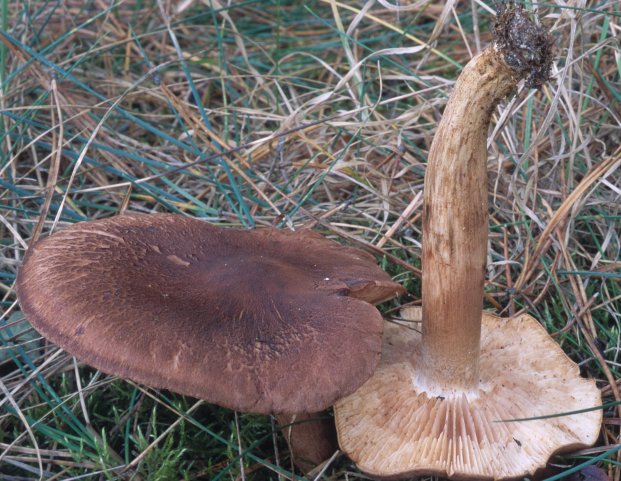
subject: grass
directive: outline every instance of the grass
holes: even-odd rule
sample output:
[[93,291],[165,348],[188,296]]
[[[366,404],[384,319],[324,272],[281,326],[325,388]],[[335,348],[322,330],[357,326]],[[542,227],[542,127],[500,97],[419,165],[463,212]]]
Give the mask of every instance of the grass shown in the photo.
[[[344,243],[374,250],[383,266],[410,290],[409,301],[419,299],[421,193],[427,152],[453,81],[472,53],[489,41],[490,2],[456,3],[452,9],[433,2],[414,2],[411,9],[399,12],[375,3],[366,11],[359,2],[310,1],[174,2],[142,0],[108,2],[76,0],[25,2],[1,0],[0,86],[0,303],[0,478],[4,480],[61,480],[299,479],[289,460],[286,445],[269,417],[235,413],[209,404],[103,375],[42,340],[22,319],[14,289],[15,276],[26,249],[36,239],[72,223],[127,212],[177,212],[229,226],[312,226]],[[552,29],[560,51],[552,81],[541,91],[521,92],[498,108],[490,141],[490,255],[486,306],[506,315],[525,310],[536,316],[586,374],[596,378],[607,402],[620,402],[621,182],[621,61],[617,50],[621,10],[617,2],[590,2],[579,7],[557,3],[529,4]],[[549,479],[580,475],[581,463],[595,464],[616,481],[621,477],[619,446],[619,406],[609,404],[597,446],[551,460]],[[322,480],[365,479],[343,455],[322,474]]]

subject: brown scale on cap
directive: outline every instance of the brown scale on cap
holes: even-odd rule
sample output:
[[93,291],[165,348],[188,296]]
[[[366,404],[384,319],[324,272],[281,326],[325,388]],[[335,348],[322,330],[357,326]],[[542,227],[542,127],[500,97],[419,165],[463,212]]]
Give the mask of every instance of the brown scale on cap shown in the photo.
[[247,230],[221,229],[196,219],[162,214],[149,216],[133,215],[77,224],[39,242],[28,251],[17,280],[18,297],[24,313],[37,330],[70,353],[105,372],[196,397],[236,410],[263,413],[281,412],[298,413],[319,411],[331,405],[336,399],[352,392],[372,373],[378,362],[381,342],[382,317],[372,305],[393,297],[403,290],[377,266],[372,256],[356,249],[344,247],[310,231],[289,232],[272,229]]

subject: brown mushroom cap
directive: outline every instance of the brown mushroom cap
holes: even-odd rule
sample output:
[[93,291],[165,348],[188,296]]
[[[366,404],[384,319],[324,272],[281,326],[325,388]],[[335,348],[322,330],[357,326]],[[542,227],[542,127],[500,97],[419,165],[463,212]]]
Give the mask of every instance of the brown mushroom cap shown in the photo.
[[[386,323],[380,364],[372,377],[353,394],[335,404],[335,417],[340,446],[363,472],[379,477],[388,478],[431,474],[459,479],[501,479],[531,475],[556,452],[573,450],[591,445],[596,441],[602,417],[601,410],[528,421],[498,422],[505,420],[530,418],[580,410],[601,405],[601,396],[594,382],[580,377],[579,370],[536,320],[527,315],[506,319],[484,313],[482,323],[479,387],[471,392],[434,392],[428,387],[419,386],[416,367],[419,363],[421,336],[415,329]],[[419,320],[422,316],[420,309],[414,308],[403,313],[404,319]]]
[[290,232],[273,229],[247,230],[222,229],[199,220],[172,215],[154,215],[131,215],[77,224],[37,243],[28,251],[17,279],[18,299],[27,318],[38,331],[70,353],[105,372],[207,400],[237,410],[257,412],[317,412],[331,405],[336,399],[352,392],[372,373],[377,364],[381,345],[382,317],[371,304],[388,299],[403,291],[377,266],[372,256],[356,249],[344,247],[308,230]]

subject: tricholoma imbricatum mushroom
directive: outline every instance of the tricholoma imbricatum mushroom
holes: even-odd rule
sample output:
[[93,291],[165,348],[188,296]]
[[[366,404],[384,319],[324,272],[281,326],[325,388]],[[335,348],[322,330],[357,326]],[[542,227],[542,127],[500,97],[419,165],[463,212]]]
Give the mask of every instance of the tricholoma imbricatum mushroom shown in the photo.
[[[377,266],[372,256],[360,250],[339,245],[309,230],[291,231],[272,229],[243,230],[219,228],[201,220],[171,214],[127,215],[76,224],[38,242],[28,250],[17,279],[18,300],[26,317],[40,333],[83,361],[103,371],[198,398],[243,412],[296,414],[313,413],[330,407],[335,400],[354,391],[372,374],[379,360],[383,320],[375,305],[399,294],[404,290]],[[301,457],[318,463],[326,452],[323,446],[304,448],[303,433],[290,439]],[[310,416],[278,416],[286,422]]]
[[[310,231],[287,232],[270,229],[250,231],[218,228],[199,220],[173,215],[128,215],[78,224],[42,240],[29,249],[16,282],[22,311],[37,330],[72,354],[103,371],[200,398],[240,411],[283,414],[287,423],[297,413],[314,413],[334,404],[340,447],[367,473],[380,477],[433,474],[458,478],[493,479],[523,477],[542,467],[553,453],[595,443],[601,421],[601,410],[548,418],[559,411],[577,411],[602,404],[595,382],[580,378],[576,365],[562,352],[537,321],[526,315],[506,320],[481,312],[487,245],[486,135],[494,107],[523,79],[534,88],[547,79],[552,56],[551,38],[518,7],[504,7],[499,14],[495,44],[473,59],[460,75],[431,147],[425,186],[423,257],[423,310],[409,310],[403,317],[422,321],[422,336],[415,330],[387,323],[382,341],[383,320],[373,306],[404,291],[383,272],[369,254],[333,243]],[[501,422],[515,418],[538,418],[523,422]]]
[[[488,233],[486,135],[495,106],[525,78],[527,86],[535,87],[547,79],[552,57],[552,42],[548,33],[530,21],[521,7],[507,6],[500,10],[496,26],[496,43],[471,60],[459,76],[430,149],[424,192],[423,233],[423,308],[404,312],[404,317],[422,321],[422,335],[415,329],[387,323],[380,365],[372,378],[353,394],[336,403],[335,416],[340,446],[356,463],[360,469],[373,476],[390,478],[429,474],[461,479],[496,479],[525,477],[544,465],[553,453],[592,445],[597,439],[603,413],[599,409],[556,417],[549,415],[601,406],[601,395],[593,380],[581,379],[578,369],[535,319],[527,315],[506,319],[482,313]],[[538,418],[517,423],[504,420]]]

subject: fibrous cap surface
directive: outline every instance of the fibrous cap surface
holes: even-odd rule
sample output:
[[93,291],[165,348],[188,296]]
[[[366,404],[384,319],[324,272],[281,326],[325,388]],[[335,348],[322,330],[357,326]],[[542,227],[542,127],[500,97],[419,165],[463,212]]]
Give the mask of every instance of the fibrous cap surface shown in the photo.
[[370,376],[378,362],[381,343],[382,318],[371,303],[383,301],[403,291],[377,266],[372,256],[359,250],[341,246],[310,231],[288,232],[271,229],[248,231],[218,228],[199,220],[164,214],[147,216],[133,215],[77,224],[37,243],[27,254],[17,280],[18,298],[28,320],[45,336],[80,359],[108,373],[204,399],[237,410],[259,412],[315,412],[330,406],[338,397],[351,392]]
[[[420,386],[417,380],[417,360],[420,353],[421,336],[414,328],[386,323],[380,364],[372,377],[353,394],[337,402],[335,414],[340,446],[361,470],[375,476],[388,478],[432,474],[459,479],[502,479],[529,475],[545,465],[553,453],[592,445],[597,439],[602,416],[600,409],[577,414],[526,421],[502,422],[507,420],[529,418],[574,411],[601,405],[601,395],[594,382],[580,377],[579,370],[535,319],[527,315],[507,319],[485,314],[482,320],[480,379],[479,388],[470,392],[433,393],[433,386]],[[421,311],[417,308],[403,313],[404,318],[420,321]]]

